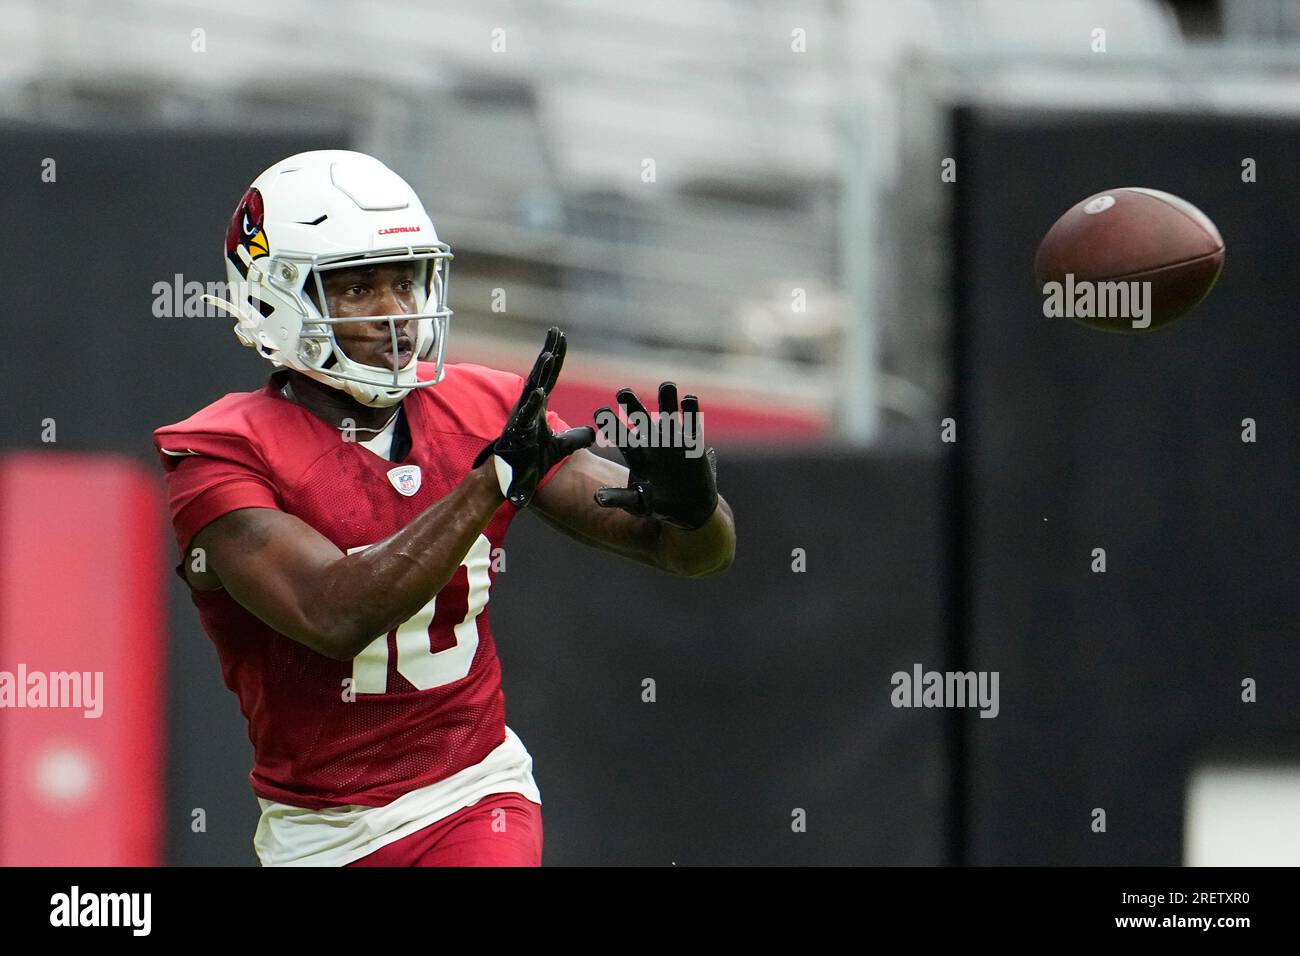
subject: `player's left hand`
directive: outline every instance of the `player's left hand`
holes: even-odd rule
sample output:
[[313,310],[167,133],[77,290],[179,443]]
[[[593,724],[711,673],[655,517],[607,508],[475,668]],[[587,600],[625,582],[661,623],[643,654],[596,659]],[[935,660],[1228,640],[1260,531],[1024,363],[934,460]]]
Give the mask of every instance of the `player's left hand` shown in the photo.
[[[682,398],[679,410],[676,384],[664,381],[659,388],[659,415],[651,416],[630,387],[621,389],[615,395],[628,414],[637,413],[633,424],[645,423],[655,434],[644,434],[637,429],[619,429],[616,443],[629,468],[629,481],[625,488],[602,487],[595,492],[595,500],[600,507],[617,507],[634,515],[651,517],[685,530],[699,529],[712,517],[719,499],[716,487],[716,457],[713,447],[704,447],[698,397],[688,394]],[[613,421],[613,413],[607,405],[597,410],[597,421]]]

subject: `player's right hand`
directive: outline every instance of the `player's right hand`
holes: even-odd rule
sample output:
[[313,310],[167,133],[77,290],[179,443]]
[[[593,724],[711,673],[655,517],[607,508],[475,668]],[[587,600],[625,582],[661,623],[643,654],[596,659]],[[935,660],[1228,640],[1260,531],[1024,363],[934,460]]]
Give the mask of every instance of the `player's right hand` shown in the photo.
[[556,326],[548,331],[546,342],[499,437],[484,448],[475,459],[474,468],[491,458],[502,495],[521,509],[528,506],[541,480],[553,466],[577,450],[590,446],[595,441],[595,430],[588,426],[573,428],[558,435],[551,432],[546,417],[546,403],[559,375],[567,348],[565,336]]

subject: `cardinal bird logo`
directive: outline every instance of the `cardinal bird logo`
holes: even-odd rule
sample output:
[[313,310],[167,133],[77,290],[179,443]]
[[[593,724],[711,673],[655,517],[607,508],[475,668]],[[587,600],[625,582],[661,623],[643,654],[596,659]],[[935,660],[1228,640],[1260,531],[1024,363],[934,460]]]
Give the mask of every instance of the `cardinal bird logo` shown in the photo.
[[226,236],[226,253],[228,258],[242,274],[247,275],[247,268],[237,251],[240,246],[247,248],[251,260],[269,255],[269,241],[264,230],[264,206],[260,190],[251,187],[242,198],[230,222]]

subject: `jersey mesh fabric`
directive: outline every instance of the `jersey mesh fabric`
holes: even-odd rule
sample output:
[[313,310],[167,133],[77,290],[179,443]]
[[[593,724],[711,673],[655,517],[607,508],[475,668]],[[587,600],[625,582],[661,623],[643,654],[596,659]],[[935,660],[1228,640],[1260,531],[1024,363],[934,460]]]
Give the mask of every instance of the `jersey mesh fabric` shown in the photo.
[[[505,739],[505,711],[499,663],[487,603],[473,621],[478,643],[462,677],[420,690],[397,670],[396,631],[384,636],[388,648],[385,693],[346,693],[356,662],[330,659],[270,628],[222,590],[191,594],[205,629],[216,646],[227,685],[238,695],[257,759],[250,777],[257,796],[309,810],[344,805],[383,806],[400,795],[442,779],[482,760]],[[279,395],[275,377],[265,390],[228,396],[189,419],[155,433],[159,449],[184,449],[194,456],[164,458],[181,549],[203,524],[236,507],[276,507],[298,517],[345,552],[380,543],[463,482],[478,452],[501,428],[523,385],[519,376],[476,366],[449,365],[446,379],[436,387],[413,392],[405,401],[413,448],[401,464],[419,466],[420,484],[409,496],[393,486],[388,473],[398,467],[355,442],[341,441],[337,430]],[[430,655],[457,646],[455,627],[465,620],[470,602],[470,573],[462,563],[436,597],[428,630]],[[503,501],[477,542],[480,556],[500,547],[517,508]],[[248,503],[219,492],[241,471],[250,477]],[[480,568],[489,596],[497,575],[484,560]],[[556,431],[569,427],[553,413],[547,416]],[[213,489],[205,492],[203,478],[210,470]]]
[[[389,665],[386,694],[357,694],[356,701],[339,709],[339,719],[321,727],[319,736],[299,752],[298,763],[309,764],[320,755],[319,784],[326,790],[345,793],[364,782],[370,787],[416,780],[441,778],[486,755],[503,740],[505,719],[498,661],[485,607],[477,618],[478,646],[467,677],[443,687],[420,691],[396,670],[396,632],[386,634]],[[357,483],[337,483],[337,469],[327,461],[314,468],[300,489],[304,500],[326,503],[331,512],[371,516],[376,523],[386,524],[391,518],[385,507],[394,496],[381,496]],[[468,607],[468,572],[462,564],[437,596],[429,646],[434,653],[452,648],[456,642],[452,628],[465,618]],[[464,477],[455,465],[474,458],[484,443],[477,436],[441,435],[438,456],[424,463],[424,482],[456,484]],[[292,681],[296,644],[290,641],[284,674]],[[427,722],[409,719],[420,712],[436,719]],[[348,753],[347,762],[337,760],[340,753]],[[351,547],[375,542],[359,541]]]

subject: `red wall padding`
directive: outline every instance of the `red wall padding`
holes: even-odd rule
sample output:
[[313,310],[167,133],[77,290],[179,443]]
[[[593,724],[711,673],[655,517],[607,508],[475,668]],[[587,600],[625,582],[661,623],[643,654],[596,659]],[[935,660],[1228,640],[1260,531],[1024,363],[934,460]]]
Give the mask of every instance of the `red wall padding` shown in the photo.
[[0,865],[156,865],[162,863],[163,719],[165,677],[164,540],[157,485],[145,469],[127,458],[52,452],[25,452],[0,458],[0,681],[13,687],[21,672],[102,672],[101,717],[85,717],[85,707],[17,707],[0,693]]

